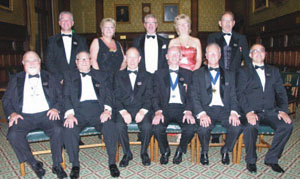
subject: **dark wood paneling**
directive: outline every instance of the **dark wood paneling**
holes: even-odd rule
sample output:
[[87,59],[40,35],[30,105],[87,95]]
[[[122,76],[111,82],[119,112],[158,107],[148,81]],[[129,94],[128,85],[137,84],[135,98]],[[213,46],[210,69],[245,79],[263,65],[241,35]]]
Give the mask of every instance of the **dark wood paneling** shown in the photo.
[[104,16],[104,13],[103,0],[96,0],[96,28],[97,36],[100,36],[101,34],[100,23]]
[[198,0],[191,0],[191,24],[192,22],[191,27],[192,25],[191,30],[192,30],[191,34],[192,36],[196,36],[198,32]]

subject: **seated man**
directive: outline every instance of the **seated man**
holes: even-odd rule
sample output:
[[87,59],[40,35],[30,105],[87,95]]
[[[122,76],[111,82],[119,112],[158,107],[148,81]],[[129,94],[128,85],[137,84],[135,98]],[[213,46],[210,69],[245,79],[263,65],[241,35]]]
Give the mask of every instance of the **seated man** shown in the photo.
[[246,151],[246,158],[247,168],[251,173],[257,171],[256,164],[257,159],[256,150],[256,141],[258,133],[259,124],[266,124],[273,128],[275,132],[271,146],[265,157],[265,164],[271,167],[273,171],[283,173],[284,171],[278,164],[278,160],[281,156],[285,145],[291,135],[293,127],[292,122],[288,114],[288,100],[286,92],[282,82],[281,76],[277,68],[264,64],[264,60],[266,54],[264,46],[259,44],[255,44],[251,47],[249,56],[252,60],[252,63],[246,66],[239,71],[237,79],[237,96],[242,112],[245,117],[242,123],[245,124],[244,135],[244,140]]
[[155,72],[154,79],[154,83],[153,106],[155,113],[155,115],[152,122],[153,126],[153,130],[154,134],[157,139],[161,154],[160,163],[163,164],[167,164],[170,153],[170,149],[169,144],[167,140],[167,136],[166,131],[167,127],[170,122],[174,122],[180,125],[182,132],[182,136],[180,142],[173,159],[173,164],[180,164],[182,161],[182,152],[186,153],[188,143],[192,140],[195,130],[195,120],[191,112],[192,108],[190,97],[188,94],[188,90],[190,86],[191,80],[192,72],[181,68],[179,68],[179,62],[181,58],[181,53],[179,47],[170,47],[166,56],[169,65],[169,69],[161,69]]
[[42,162],[36,160],[32,154],[29,143],[26,139],[27,134],[32,130],[41,129],[45,132],[46,135],[50,137],[50,143],[52,154],[53,165],[52,172],[56,174],[58,178],[64,178],[68,176],[60,165],[62,161],[62,151],[63,141],[62,137],[63,133],[62,122],[61,124],[59,113],[62,107],[62,91],[59,82],[47,72],[40,69],[41,64],[41,60],[37,54],[33,51],[29,51],[24,54],[22,63],[24,67],[24,71],[16,74],[10,81],[7,89],[2,99],[3,107],[6,116],[9,120],[9,127],[7,137],[15,152],[20,163],[25,162],[29,163],[31,167],[34,171],[38,178],[42,178],[45,174]]
[[149,144],[152,134],[152,128],[151,119],[152,115],[151,108],[152,107],[151,102],[152,93],[153,88],[152,75],[144,70],[138,68],[139,63],[141,58],[137,49],[133,47],[127,50],[125,58],[127,63],[127,69],[117,72],[115,76],[114,85],[114,92],[116,100],[116,119],[117,127],[119,134],[119,139],[122,146],[124,152],[124,156],[119,165],[121,167],[126,167],[132,158],[132,154],[129,147],[129,139],[127,131],[128,130],[127,125],[131,123],[133,119],[137,123],[140,130],[141,131],[140,136],[142,144],[141,147],[141,156],[142,162],[144,166],[148,166],[151,164],[150,159],[147,153],[147,148]]
[[238,110],[238,105],[235,90],[235,74],[229,71],[219,68],[219,62],[221,55],[221,50],[218,44],[212,43],[207,46],[206,51],[206,57],[208,60],[208,65],[198,70],[193,73],[193,80],[191,92],[192,99],[194,106],[194,113],[197,114],[197,121],[198,127],[197,132],[202,148],[200,162],[204,165],[208,165],[209,161],[208,157],[210,133],[215,126],[215,122],[219,121],[227,130],[225,145],[221,149],[221,163],[228,165],[230,162],[228,152],[232,152],[236,141],[242,130],[237,112]]
[[79,136],[81,131],[86,127],[91,126],[95,127],[95,129],[103,134],[109,158],[109,168],[112,177],[118,177],[120,173],[115,163],[115,159],[117,143],[117,137],[115,124],[111,118],[112,95],[111,90],[106,83],[108,76],[106,73],[91,69],[91,62],[89,52],[82,51],[77,54],[76,61],[77,69],[68,72],[64,74],[64,80],[63,89],[65,113],[64,130],[64,141],[69,157],[69,159],[72,164],[72,169],[70,174],[70,178],[79,178],[80,169],[79,158]]

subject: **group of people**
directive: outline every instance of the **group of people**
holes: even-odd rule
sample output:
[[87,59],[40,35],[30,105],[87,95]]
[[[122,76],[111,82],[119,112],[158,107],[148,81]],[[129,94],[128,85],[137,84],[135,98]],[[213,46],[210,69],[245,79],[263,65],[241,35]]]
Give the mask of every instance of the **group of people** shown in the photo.
[[[222,31],[209,35],[205,52],[207,65],[200,68],[202,63],[201,40],[189,35],[191,31],[191,23],[189,17],[183,14],[176,16],[174,25],[179,37],[169,41],[156,33],[158,25],[156,17],[152,14],[145,15],[144,22],[146,33],[135,39],[133,46],[124,53],[121,44],[113,39],[117,22],[110,18],[103,19],[100,25],[103,37],[94,39],[88,52],[85,39],[71,31],[74,24],[72,12],[64,11],[59,14],[59,24],[62,32],[49,38],[45,61],[48,72],[40,69],[41,58],[33,51],[26,52],[23,59],[24,70],[11,79],[2,100],[5,113],[9,121],[8,139],[16,154],[19,162],[27,162],[40,179],[46,174],[42,163],[33,157],[26,136],[31,130],[42,129],[50,139],[53,163],[52,172],[62,179],[68,176],[60,165],[62,159],[61,152],[64,144],[72,166],[70,178],[79,178],[80,171],[79,152],[80,133],[86,126],[92,126],[103,134],[107,150],[111,177],[118,177],[120,173],[115,160],[118,141],[122,146],[124,155],[118,167],[127,167],[133,156],[129,144],[127,125],[133,122],[137,123],[140,131],[141,146],[140,155],[143,165],[148,167],[151,163],[147,150],[152,134],[157,139],[161,155],[160,164],[167,164],[171,152],[167,138],[166,129],[171,122],[175,122],[181,127],[182,135],[173,159],[173,164],[180,164],[194,133],[197,132],[201,145],[201,164],[209,165],[208,150],[209,152],[210,133],[218,120],[227,130],[225,145],[220,149],[221,161],[225,166],[230,163],[229,155],[239,135],[243,132],[246,150],[247,169],[251,172],[256,172],[256,142],[259,124],[269,124],[275,131],[272,145],[265,157],[265,164],[277,172],[285,172],[278,164],[278,160],[282,154],[284,147],[292,132],[293,126],[288,114],[287,97],[278,69],[264,63],[266,50],[261,44],[255,44],[249,50],[245,36],[232,31],[235,23],[233,13],[227,12],[223,13],[218,23]],[[240,66],[243,58],[245,62],[244,67]]]

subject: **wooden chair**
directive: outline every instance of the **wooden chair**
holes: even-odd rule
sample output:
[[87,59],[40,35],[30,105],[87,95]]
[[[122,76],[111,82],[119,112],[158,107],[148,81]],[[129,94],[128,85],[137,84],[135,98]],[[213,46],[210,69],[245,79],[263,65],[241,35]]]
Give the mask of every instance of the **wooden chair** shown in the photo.
[[[166,133],[169,134],[181,134],[181,129],[179,125],[175,123],[170,123],[167,128]],[[195,144],[196,138],[197,136],[195,135],[191,141],[189,145],[189,147],[191,150],[191,162],[194,162],[195,154]],[[155,157],[154,159],[157,164],[158,161],[158,157],[159,149],[158,142],[156,138],[154,138],[154,149]],[[180,144],[177,142],[169,142],[169,145],[172,146],[177,146]]]
[[[261,125],[259,126],[258,135],[258,143],[256,145],[259,152],[261,152],[262,148],[269,148],[272,146],[264,140],[264,136],[267,135],[274,135],[274,130],[270,127],[266,125]],[[239,138],[238,141],[236,158],[236,163],[239,164],[240,164],[241,157],[242,147],[245,147],[243,140],[244,134],[242,133]]]
[[[31,132],[30,131],[26,137],[29,143],[37,142],[42,142],[49,141],[49,137],[41,130],[36,130]],[[80,136],[84,136],[99,135],[100,133],[93,127],[86,127],[82,132],[81,130]],[[101,137],[100,143],[93,144],[89,144],[81,145],[78,147],[81,149],[98,147],[102,147],[103,150],[105,147],[105,145],[102,134]],[[51,152],[51,150],[49,149],[47,150],[35,151],[34,150],[33,155],[50,154]],[[25,176],[26,172],[25,171],[25,162],[21,162],[23,163],[20,163],[20,168],[21,176]],[[63,161],[61,164],[61,165],[64,169],[66,168],[64,152],[64,150],[63,148],[62,155]],[[119,149],[117,148],[116,160],[117,162],[119,158],[118,157]]]
[[[226,128],[222,127],[222,125],[218,122],[217,122],[214,128],[211,132],[211,135],[216,134],[220,134],[221,136],[221,142],[219,143],[211,143],[210,142],[209,147],[221,147],[225,145],[226,134],[227,132]],[[201,150],[200,152],[201,144],[197,134],[195,134],[196,138],[196,164],[199,164],[200,162],[200,158]],[[237,141],[236,143],[233,150],[232,155],[232,163],[236,163],[236,161]]]

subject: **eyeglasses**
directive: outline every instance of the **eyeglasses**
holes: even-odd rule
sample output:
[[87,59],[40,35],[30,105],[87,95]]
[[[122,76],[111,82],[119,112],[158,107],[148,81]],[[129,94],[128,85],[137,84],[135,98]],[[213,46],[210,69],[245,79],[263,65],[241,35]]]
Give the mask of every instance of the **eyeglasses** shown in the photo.
[[76,60],[81,62],[86,61],[88,61],[92,58],[79,58],[81,59],[76,59]]
[[256,54],[259,53],[264,53],[265,51],[266,50],[262,48],[260,49],[254,49],[249,52]]

